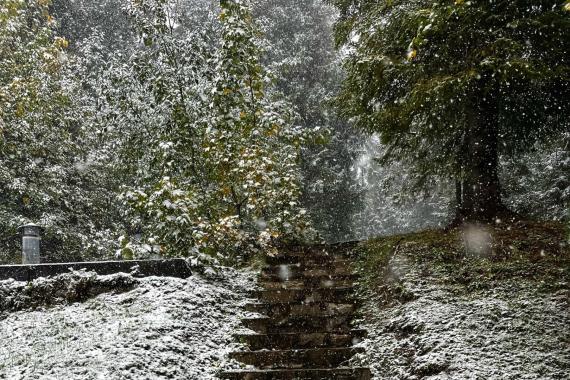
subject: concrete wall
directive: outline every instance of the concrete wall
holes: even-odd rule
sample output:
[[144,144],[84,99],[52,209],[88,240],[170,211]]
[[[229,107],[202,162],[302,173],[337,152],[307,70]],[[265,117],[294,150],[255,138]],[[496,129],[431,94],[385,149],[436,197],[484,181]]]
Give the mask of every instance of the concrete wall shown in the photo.
[[0,280],[4,280],[12,278],[18,281],[30,281],[39,277],[45,277],[52,276],[68,272],[71,270],[79,270],[84,269],[88,271],[93,271],[101,275],[111,274],[121,272],[130,273],[137,269],[137,276],[166,276],[184,278],[189,277],[192,273],[189,265],[187,261],[183,259],[170,259],[168,260],[143,260],[121,261],[84,262],[64,263],[51,263],[28,265],[0,265]]

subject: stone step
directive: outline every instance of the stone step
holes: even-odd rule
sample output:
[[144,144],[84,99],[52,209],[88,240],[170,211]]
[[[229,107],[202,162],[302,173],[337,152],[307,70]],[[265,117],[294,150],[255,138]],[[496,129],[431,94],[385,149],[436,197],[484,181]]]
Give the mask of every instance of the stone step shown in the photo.
[[265,266],[261,272],[261,278],[273,278],[280,281],[293,280],[301,278],[329,277],[353,275],[353,270],[346,260],[332,262],[328,265],[315,265],[293,264],[287,264],[272,266]]
[[274,333],[317,332],[347,332],[351,330],[350,320],[353,319],[351,315],[324,317],[307,316],[309,317],[286,317],[282,319],[275,319],[267,317],[253,318],[248,318],[242,319],[243,325],[250,329],[262,334]]
[[349,303],[343,304],[327,302],[314,302],[310,303],[274,303],[270,304],[266,303],[249,303],[245,305],[246,311],[255,312],[271,317],[300,316],[329,316],[350,314],[355,312],[356,306],[354,303]]
[[264,266],[263,269],[270,270],[275,269],[279,270],[286,269],[293,270],[296,268],[300,267],[306,270],[309,269],[326,269],[330,271],[339,268],[352,268],[352,261],[347,259],[333,259],[335,260],[324,262],[301,262],[288,264],[268,265]]
[[310,263],[314,264],[329,263],[335,261],[346,259],[341,256],[335,255],[330,254],[326,252],[288,252],[280,254],[273,256],[266,256],[265,261],[268,265],[297,264],[295,263]]
[[243,325],[258,333],[235,335],[236,339],[248,345],[251,351],[231,353],[230,357],[247,365],[248,369],[225,372],[220,377],[227,379],[271,379],[368,380],[372,377],[368,368],[349,368],[345,366],[353,355],[365,351],[360,347],[350,347],[361,341],[366,334],[365,330],[353,329],[351,325],[358,303],[354,290],[354,284],[358,278],[353,272],[351,256],[356,243],[333,245],[302,246],[283,248],[277,255],[268,257],[259,277],[260,290],[250,292],[251,298],[257,298],[258,302],[247,304],[245,310],[262,314],[262,317],[242,319]]
[[371,373],[369,368],[362,368],[356,367],[354,368],[315,369],[292,369],[270,370],[243,370],[223,372],[220,375],[222,379],[231,380],[371,380]]
[[308,289],[302,288],[296,289],[274,290],[259,290],[251,291],[250,294],[252,298],[256,298],[265,303],[280,303],[303,302],[303,303],[318,302],[347,303],[353,303],[355,299],[353,287],[334,287],[330,288],[316,288]]
[[336,256],[346,257],[351,255],[353,251],[357,246],[359,242],[355,241],[350,242],[330,244],[302,245],[290,246],[279,250],[279,254],[304,254],[308,253],[317,254],[332,254]]
[[251,350],[274,349],[302,349],[328,347],[349,347],[360,342],[366,335],[366,330],[360,329],[353,329],[345,333],[318,332],[296,333],[285,333],[277,334],[273,333],[267,334],[238,334],[234,337],[239,341],[248,345]]
[[259,281],[263,283],[266,282],[286,282],[297,281],[309,285],[331,280],[334,281],[358,281],[358,275],[354,274],[350,271],[344,274],[329,274],[328,271],[322,270],[307,270],[303,271],[297,270],[282,272],[278,271],[262,271],[259,275]]
[[351,358],[355,354],[364,352],[364,349],[360,347],[354,348],[320,348],[293,350],[278,350],[268,351],[269,350],[237,352],[230,353],[230,357],[246,365],[253,365],[260,369],[274,369],[327,368],[332,368],[340,366]]
[[318,288],[341,287],[348,287],[353,286],[354,280],[350,278],[332,278],[322,277],[315,280],[299,279],[287,281],[260,281],[259,284],[261,287],[268,290],[273,289],[305,288]]

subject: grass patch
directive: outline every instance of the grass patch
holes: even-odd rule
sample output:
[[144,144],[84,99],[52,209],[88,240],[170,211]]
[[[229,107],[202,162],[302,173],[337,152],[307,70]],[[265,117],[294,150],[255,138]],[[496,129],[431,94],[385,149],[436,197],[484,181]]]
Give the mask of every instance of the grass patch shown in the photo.
[[406,292],[405,288],[399,280],[390,269],[389,263],[391,259],[397,251],[405,237],[404,235],[394,235],[394,236],[372,239],[358,245],[354,250],[355,264],[355,270],[360,276],[358,291],[359,296],[366,296],[369,291],[380,297],[381,302],[386,303],[396,300],[404,302],[411,299],[412,295]]
[[404,302],[414,297],[406,291],[402,277],[397,273],[403,262],[406,268],[401,271],[413,270],[417,281],[424,279],[444,284],[461,292],[469,292],[492,289],[497,283],[511,282],[516,285],[520,280],[531,281],[538,289],[551,291],[568,287],[570,280],[570,252],[567,235],[563,225],[556,223],[526,222],[503,225],[468,225],[448,231],[440,230],[432,230],[373,239],[362,243],[358,246],[356,268],[361,275],[361,284],[365,291],[370,291],[386,302]]

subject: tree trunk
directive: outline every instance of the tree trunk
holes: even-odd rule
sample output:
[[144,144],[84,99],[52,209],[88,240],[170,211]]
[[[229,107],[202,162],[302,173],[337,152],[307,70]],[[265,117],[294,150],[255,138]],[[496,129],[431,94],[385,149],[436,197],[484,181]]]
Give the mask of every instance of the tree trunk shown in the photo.
[[506,209],[501,200],[500,191],[500,184],[498,174],[498,127],[491,107],[479,107],[474,108],[471,114],[467,115],[468,125],[462,142],[457,164],[460,169],[460,184],[456,190],[457,204],[457,211],[456,220],[462,222],[469,221],[488,222],[493,220],[506,211]]

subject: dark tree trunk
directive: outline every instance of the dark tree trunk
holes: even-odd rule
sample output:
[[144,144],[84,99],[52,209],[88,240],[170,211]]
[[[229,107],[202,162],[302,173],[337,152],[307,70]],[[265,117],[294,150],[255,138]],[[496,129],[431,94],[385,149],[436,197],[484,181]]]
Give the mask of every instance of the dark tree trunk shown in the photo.
[[501,200],[500,192],[500,185],[498,173],[498,127],[491,107],[480,107],[475,108],[472,114],[468,116],[468,126],[463,139],[458,159],[458,166],[461,172],[456,186],[457,208],[456,220],[461,222],[470,221],[488,222],[505,213],[506,209]]

